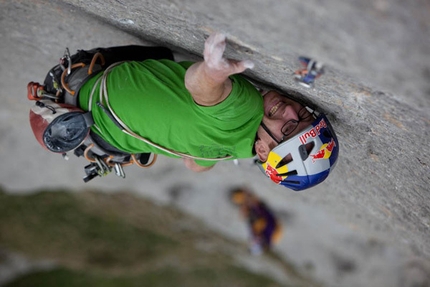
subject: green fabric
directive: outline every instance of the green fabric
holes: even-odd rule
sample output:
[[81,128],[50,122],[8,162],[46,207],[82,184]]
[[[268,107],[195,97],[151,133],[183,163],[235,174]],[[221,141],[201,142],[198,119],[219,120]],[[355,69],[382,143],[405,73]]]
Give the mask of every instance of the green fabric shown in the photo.
[[[233,90],[227,99],[215,106],[207,107],[197,105],[183,83],[186,70],[192,63],[188,62],[177,63],[169,60],[147,60],[142,62],[127,62],[113,68],[107,77],[107,88],[111,107],[123,122],[133,131],[143,137],[166,148],[184,153],[206,158],[216,158],[231,155],[235,158],[248,158],[253,156],[252,149],[255,135],[263,115],[263,101],[259,92],[247,81],[239,75],[232,76]],[[97,86],[92,104],[92,112],[95,123],[99,130],[92,126],[92,130],[104,138],[108,143],[121,150],[132,153],[150,152],[172,156],[164,152],[122,132],[96,103],[99,101],[99,88]],[[100,74],[90,80],[80,89],[79,102],[82,109],[88,110],[88,99],[95,82],[102,75]],[[209,166],[216,163],[212,161],[197,160],[198,165]]]

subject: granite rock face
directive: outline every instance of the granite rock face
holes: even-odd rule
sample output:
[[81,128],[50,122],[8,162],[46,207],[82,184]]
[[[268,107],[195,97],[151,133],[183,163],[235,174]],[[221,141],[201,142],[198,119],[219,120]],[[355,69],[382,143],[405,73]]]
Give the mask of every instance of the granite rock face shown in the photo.
[[[211,172],[196,176],[183,169],[179,161],[163,159],[149,171],[128,169],[126,182],[111,176],[93,183],[90,187],[114,190],[123,186],[162,203],[172,203],[169,192],[174,186],[184,192],[173,201],[178,207],[201,218],[215,229],[237,239],[247,238],[245,234],[232,230],[237,221],[228,216],[235,214],[225,202],[223,192],[232,185],[247,184],[268,201],[285,219],[288,232],[276,251],[329,286],[360,286],[364,277],[368,286],[396,286],[413,271],[428,269],[415,266],[430,256],[430,195],[428,185],[430,181],[430,117],[428,113],[430,106],[430,16],[430,9],[424,0],[406,4],[402,1],[341,1],[335,0],[313,1],[240,1],[154,0],[140,1],[124,0],[64,1],[1,2],[2,43],[1,85],[9,98],[2,106],[1,158],[7,159],[25,149],[33,160],[24,157],[15,159],[20,171],[3,166],[0,181],[10,192],[24,192],[27,188],[65,186],[81,189],[87,186],[80,182],[83,163],[74,158],[68,163],[41,150],[33,138],[27,122],[28,104],[24,95],[25,84],[31,80],[42,81],[47,70],[54,65],[67,45],[72,50],[100,46],[151,43],[172,48],[182,57],[198,59],[202,53],[205,38],[213,31],[222,31],[228,34],[227,57],[253,60],[256,67],[245,75],[264,86],[275,88],[316,105],[327,114],[338,135],[341,150],[338,164],[333,174],[324,184],[300,194],[273,185],[245,161],[238,167],[230,163],[222,163]],[[301,87],[292,77],[293,72],[300,67],[297,58],[302,55],[313,57],[325,63],[325,71],[312,88]],[[32,171],[40,169],[40,161],[52,174],[36,177]],[[16,123],[14,128],[5,123],[11,120]],[[67,179],[57,176],[68,173]]]

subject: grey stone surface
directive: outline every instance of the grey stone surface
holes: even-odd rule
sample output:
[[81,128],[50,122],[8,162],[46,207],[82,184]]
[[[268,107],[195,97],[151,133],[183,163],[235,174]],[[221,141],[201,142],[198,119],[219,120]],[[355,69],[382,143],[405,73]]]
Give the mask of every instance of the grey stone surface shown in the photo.
[[[0,183],[11,193],[25,193],[41,188],[65,187],[80,191],[86,188],[100,188],[108,192],[127,189],[162,204],[173,204],[205,221],[208,225],[232,238],[246,240],[246,231],[236,211],[226,200],[226,193],[231,186],[246,184],[273,206],[285,224],[285,235],[275,250],[280,256],[296,265],[298,269],[327,286],[414,286],[414,279],[429,284],[427,259],[430,255],[430,197],[428,185],[430,177],[429,132],[430,17],[428,1],[341,1],[337,0],[311,1],[160,1],[103,0],[27,1],[0,1],[0,94],[2,101],[0,117],[0,154],[3,164],[0,170]],[[121,180],[112,174],[85,185],[82,180],[84,161],[73,157],[68,162],[41,149],[33,138],[27,116],[30,105],[25,96],[25,87],[28,81],[43,81],[46,71],[55,64],[67,45],[72,51],[100,46],[152,43],[165,45],[188,57],[201,55],[205,37],[214,30],[228,33],[227,55],[237,59],[249,58],[256,63],[255,69],[246,73],[251,78],[295,95],[319,106],[327,113],[337,132],[341,146],[339,163],[331,177],[322,185],[299,194],[272,184],[246,159],[237,166],[230,162],[221,163],[209,173],[197,174],[185,170],[179,160],[160,158],[154,167],[146,171],[133,166],[126,169],[127,179]],[[312,89],[302,88],[290,76],[298,66],[298,55],[309,55],[327,63],[326,72]]]

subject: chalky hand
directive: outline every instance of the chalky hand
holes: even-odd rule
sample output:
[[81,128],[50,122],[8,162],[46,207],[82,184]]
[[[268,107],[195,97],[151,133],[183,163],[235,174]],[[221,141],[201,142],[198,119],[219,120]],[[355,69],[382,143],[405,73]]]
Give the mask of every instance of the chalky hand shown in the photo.
[[253,62],[249,60],[239,61],[224,58],[223,55],[226,45],[226,35],[219,33],[215,33],[210,35],[210,37],[205,41],[204,58],[205,62],[210,73],[216,78],[220,77],[221,78],[226,76],[224,75],[230,75],[240,73],[248,68],[252,69],[254,66]]

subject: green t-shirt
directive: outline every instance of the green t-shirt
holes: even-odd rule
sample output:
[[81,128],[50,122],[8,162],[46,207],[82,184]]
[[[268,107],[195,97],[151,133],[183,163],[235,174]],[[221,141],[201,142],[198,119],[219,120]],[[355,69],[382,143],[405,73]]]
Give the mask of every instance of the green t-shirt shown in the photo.
[[[235,158],[248,158],[253,156],[252,148],[257,130],[263,116],[263,101],[261,95],[249,82],[239,75],[232,76],[233,88],[231,94],[222,102],[214,106],[207,107],[196,104],[185,86],[184,81],[186,70],[192,63],[188,62],[176,62],[168,60],[147,60],[142,62],[125,62],[113,68],[109,73],[107,79],[107,88],[110,104],[115,113],[132,131],[149,140],[166,148],[195,156],[206,158],[217,158],[231,155]],[[158,154],[173,156],[152,146],[121,131],[107,115],[97,104],[100,100],[99,93],[100,89],[97,85],[92,102],[92,113],[96,127],[92,126],[92,131],[98,134],[113,146],[121,150],[132,153],[152,152]],[[101,73],[84,84],[79,93],[79,104],[82,109],[88,110],[89,95],[96,81],[103,74]],[[208,166],[215,165],[214,161],[196,160],[199,165]]]

